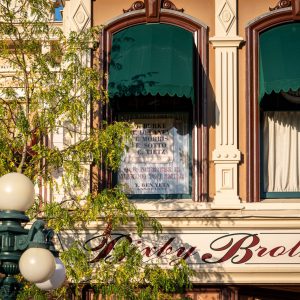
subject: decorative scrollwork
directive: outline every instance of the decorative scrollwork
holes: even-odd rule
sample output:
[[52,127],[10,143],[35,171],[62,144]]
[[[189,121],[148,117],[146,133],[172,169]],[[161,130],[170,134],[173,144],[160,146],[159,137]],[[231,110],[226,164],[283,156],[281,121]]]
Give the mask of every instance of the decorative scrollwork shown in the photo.
[[126,10],[127,9],[123,9],[124,14],[125,13],[137,10],[140,10],[145,8],[145,5],[143,1],[135,1],[131,6],[130,8]]
[[[129,9],[123,9],[124,14],[125,13],[138,10],[145,9],[145,3],[142,1],[135,1],[131,6]],[[179,9],[175,6],[173,2],[169,0],[162,0],[161,3],[161,8],[166,9],[174,10],[180,12],[184,12],[184,9]]]
[[292,6],[292,1],[290,0],[280,0],[275,7],[271,8],[270,6],[269,10],[272,11],[283,8],[286,8]]
[[183,7],[182,9],[178,9],[170,0],[163,0],[161,6],[161,8],[173,10],[181,12],[185,12],[184,11]]

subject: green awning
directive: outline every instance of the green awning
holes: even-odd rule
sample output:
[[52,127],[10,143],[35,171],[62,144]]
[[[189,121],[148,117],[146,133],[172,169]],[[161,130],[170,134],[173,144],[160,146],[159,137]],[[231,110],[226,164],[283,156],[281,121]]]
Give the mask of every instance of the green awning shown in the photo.
[[290,90],[297,91],[300,87],[300,23],[290,23],[278,26],[264,32],[260,35],[259,42],[259,83],[260,85],[259,102],[265,94],[269,94],[273,91],[277,93],[281,91],[286,92]]
[[135,95],[164,95],[183,97],[194,99],[194,79],[193,64],[194,42],[192,33],[176,26],[164,24],[144,24],[127,28],[113,35],[111,55],[111,60],[109,68],[109,82],[108,89],[110,98]]

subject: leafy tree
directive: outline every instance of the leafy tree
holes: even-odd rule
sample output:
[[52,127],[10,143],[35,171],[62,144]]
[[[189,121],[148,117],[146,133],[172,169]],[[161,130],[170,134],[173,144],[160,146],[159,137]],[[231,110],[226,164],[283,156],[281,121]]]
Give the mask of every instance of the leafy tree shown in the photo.
[[[145,226],[151,226],[156,233],[161,230],[160,224],[134,205],[118,187],[100,191],[94,190],[81,193],[86,189],[83,174],[84,166],[91,163],[96,166],[103,164],[112,171],[116,171],[131,133],[130,124],[119,122],[88,128],[84,132],[80,131],[82,124],[89,122],[91,110],[108,101],[107,91],[101,86],[102,78],[96,63],[88,63],[91,46],[96,45],[100,28],[94,28],[80,32],[71,32],[66,36],[61,29],[50,20],[54,9],[50,0],[1,0],[0,5],[0,65],[7,67],[7,71],[0,73],[0,176],[12,172],[21,172],[28,176],[38,187],[47,186],[52,190],[64,189],[65,198],[60,202],[45,203],[40,194],[30,214],[34,217],[43,217],[56,232],[78,228],[79,224],[87,224],[96,220],[103,225],[103,239],[109,239],[113,230],[130,223],[133,229],[140,235]],[[122,299],[162,299],[173,298],[169,294],[188,287],[190,271],[186,264],[181,263],[171,270],[165,270],[157,266],[144,266],[138,249],[126,242],[119,243],[109,264],[103,260],[93,264],[89,264],[89,249],[84,249],[78,241],[60,255],[66,265],[69,284],[51,294],[52,299],[68,299],[67,293],[71,289],[79,297],[78,287],[86,282],[90,283],[98,294],[109,295],[113,294]],[[49,299],[51,295],[38,290],[26,282],[19,299]],[[51,135],[63,130],[73,140],[76,135],[76,141],[66,142],[63,148],[54,147],[51,141]],[[55,179],[55,174],[60,174],[62,179],[62,187]]]

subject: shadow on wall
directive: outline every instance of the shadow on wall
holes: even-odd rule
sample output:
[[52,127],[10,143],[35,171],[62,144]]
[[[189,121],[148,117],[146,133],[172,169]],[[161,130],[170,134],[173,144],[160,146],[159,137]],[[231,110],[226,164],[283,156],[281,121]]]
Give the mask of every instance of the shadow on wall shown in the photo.
[[[109,82],[108,86],[110,98],[129,96],[144,96],[149,94],[153,96],[157,95],[166,96],[166,95],[191,98],[194,99],[193,86],[193,79],[194,75],[192,70],[193,66],[194,57],[193,53],[196,53],[195,46],[191,47],[192,40],[190,34],[185,31],[183,38],[187,39],[187,46],[178,46],[179,39],[174,32],[173,26],[165,25],[159,30],[156,25],[143,27],[143,25],[131,30],[118,33],[113,37],[113,43],[110,55],[109,74]],[[165,40],[161,37],[166,35]]]
[[125,61],[128,66],[124,66],[118,61],[122,61],[122,45],[127,45],[126,52],[130,51],[133,47],[135,40],[136,39],[126,36],[122,38],[114,38],[114,41],[111,52],[113,53],[110,62],[109,73],[116,74],[117,77],[109,80],[109,89],[113,94],[115,96],[145,95],[148,93],[147,87],[152,87],[160,82],[153,80],[154,75],[160,74],[158,71],[154,71],[148,72],[144,74],[136,74],[127,79],[127,69],[131,70],[130,69],[130,64],[135,62],[131,62]]

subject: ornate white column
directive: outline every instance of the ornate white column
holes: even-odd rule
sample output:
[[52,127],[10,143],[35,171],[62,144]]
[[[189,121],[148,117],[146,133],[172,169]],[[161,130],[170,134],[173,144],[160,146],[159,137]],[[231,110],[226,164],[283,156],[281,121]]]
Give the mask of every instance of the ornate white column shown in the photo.
[[239,46],[242,41],[241,37],[237,36],[237,17],[236,4],[237,0],[215,0],[215,36],[209,39],[215,49],[215,65],[216,81],[215,85],[216,101],[215,113],[216,119],[216,147],[213,153],[213,160],[215,165],[216,177],[216,194],[211,207],[218,209],[238,209],[242,207],[238,193],[238,166],[241,156],[238,148],[237,107],[237,87],[238,83],[237,74],[237,51]]

